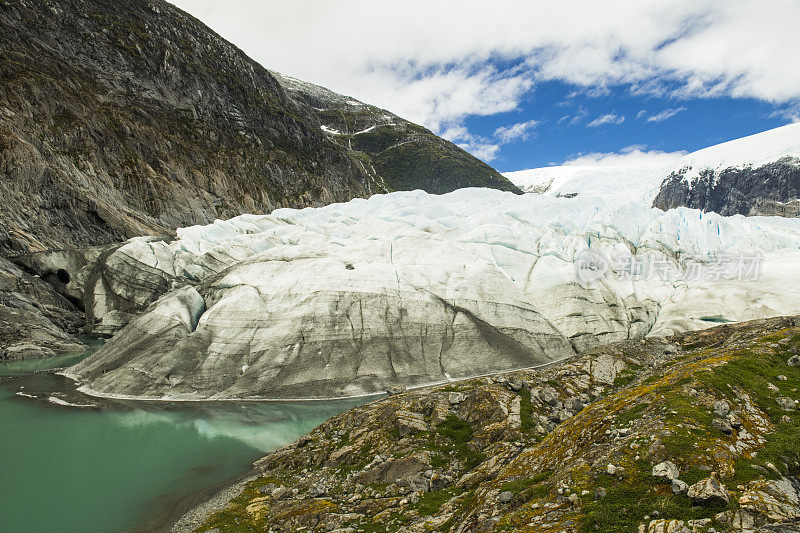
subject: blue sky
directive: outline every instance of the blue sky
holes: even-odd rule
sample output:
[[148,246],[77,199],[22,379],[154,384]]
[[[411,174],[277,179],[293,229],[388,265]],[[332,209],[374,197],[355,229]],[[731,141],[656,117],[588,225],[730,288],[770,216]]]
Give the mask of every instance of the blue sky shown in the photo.
[[[616,153],[634,147],[646,152],[653,151],[670,152],[695,150],[783,125],[790,120],[776,114],[777,106],[752,98],[733,98],[729,97],[676,99],[632,95],[626,87],[615,87],[602,96],[588,96],[578,88],[561,82],[549,82],[541,84],[522,100],[518,109],[493,115],[465,118],[465,125],[470,132],[496,142],[495,131],[511,124],[536,122],[521,136],[501,145],[499,153],[490,163],[501,172],[557,164],[590,154]],[[608,123],[589,126],[600,117],[609,116]]]
[[503,172],[564,163],[644,164],[800,120],[800,31],[800,0],[672,0],[655,2],[639,0],[563,0],[557,3],[540,0],[407,0],[400,2],[373,0],[306,0],[297,3],[280,0],[174,0],[177,6],[190,12],[266,67],[317,84],[389,110],[446,137]]

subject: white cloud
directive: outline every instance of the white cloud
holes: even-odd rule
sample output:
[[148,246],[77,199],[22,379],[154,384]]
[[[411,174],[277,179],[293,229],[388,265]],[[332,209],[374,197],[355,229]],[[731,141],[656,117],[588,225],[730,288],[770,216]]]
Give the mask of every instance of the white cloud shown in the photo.
[[655,150],[647,150],[647,146],[633,145],[622,149],[620,152],[594,153],[581,154],[561,164],[568,166],[572,165],[583,166],[632,167],[641,168],[646,167],[656,168],[669,167],[687,153],[683,151],[673,152],[666,152]]
[[459,144],[457,145],[477,158],[486,162],[490,162],[496,159],[499,154],[500,146],[496,144],[486,143],[480,143],[467,144]]
[[511,142],[517,140],[527,140],[531,134],[531,130],[539,123],[535,120],[531,120],[529,121],[521,122],[508,126],[503,126],[496,129],[493,135],[502,142]]
[[[653,122],[658,123],[669,119],[673,117],[679,113],[686,110],[686,107],[681,106],[677,108],[669,108],[662,111],[654,115],[648,117],[646,120],[648,123]],[[636,116],[638,117],[643,116],[641,112]]]
[[[589,112],[586,108],[580,107],[576,113],[571,117],[569,121],[569,125],[575,125],[581,122],[588,117]],[[561,120],[558,121],[561,122]]]
[[478,158],[488,162],[493,161],[498,156],[500,149],[500,143],[494,143],[490,140],[484,137],[470,133],[467,128],[462,125],[452,125],[440,133],[442,137],[449,140]]
[[771,119],[772,118],[779,117],[792,123],[796,123],[800,122],[800,102],[784,107],[773,112],[769,115]]
[[[795,67],[800,50],[800,33],[795,26],[800,18],[800,3],[796,0],[673,0],[669,2],[645,2],[638,0],[578,0],[550,3],[510,0],[452,2],[443,0],[411,0],[396,2],[313,0],[292,3],[281,0],[239,0],[230,3],[213,0],[173,0],[265,66],[322,85],[392,111],[439,133],[473,115],[487,115],[514,110],[539,81],[557,80],[579,86],[583,94],[599,97],[615,86],[628,87],[632,93],[680,98],[721,96],[752,97],[784,106],[800,100],[800,69]],[[584,117],[573,116],[576,124]]]
[[589,127],[597,127],[608,124],[611,125],[616,125],[620,124],[625,121],[625,116],[620,116],[610,113],[599,116],[586,125]]

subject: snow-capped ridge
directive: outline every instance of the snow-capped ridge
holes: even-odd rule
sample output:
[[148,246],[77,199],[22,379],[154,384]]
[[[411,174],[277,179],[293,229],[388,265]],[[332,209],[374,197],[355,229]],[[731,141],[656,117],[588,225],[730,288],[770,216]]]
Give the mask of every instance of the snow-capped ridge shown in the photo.
[[672,176],[680,176],[691,188],[704,171],[713,171],[716,177],[723,170],[734,168],[758,167],[787,158],[793,158],[800,166],[800,123],[795,123],[705,148],[681,157],[674,163],[645,165],[639,163],[628,166],[599,166],[565,165],[530,169],[503,173],[507,178],[526,192],[555,196],[577,195],[603,198],[606,202],[618,205],[634,202],[651,205],[665,182]]
[[800,158],[800,123],[794,123],[705,148],[689,154],[683,157],[679,164],[674,167],[672,171],[683,173],[683,177],[691,187],[698,178],[703,170],[721,171],[730,168],[758,167],[787,157]]

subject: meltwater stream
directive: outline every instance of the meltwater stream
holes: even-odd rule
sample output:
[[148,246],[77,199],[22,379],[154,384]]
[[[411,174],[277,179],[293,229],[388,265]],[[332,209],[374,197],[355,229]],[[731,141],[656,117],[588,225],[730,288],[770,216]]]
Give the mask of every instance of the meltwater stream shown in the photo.
[[345,401],[302,403],[280,403],[270,402],[177,404],[105,401],[99,406],[81,408],[61,405],[65,403],[92,404],[78,400],[72,382],[45,369],[73,364],[88,354],[73,357],[0,364],[0,532],[105,532],[157,530],[165,526],[184,500],[204,489],[246,473],[255,459],[301,436],[326,419],[364,401]]

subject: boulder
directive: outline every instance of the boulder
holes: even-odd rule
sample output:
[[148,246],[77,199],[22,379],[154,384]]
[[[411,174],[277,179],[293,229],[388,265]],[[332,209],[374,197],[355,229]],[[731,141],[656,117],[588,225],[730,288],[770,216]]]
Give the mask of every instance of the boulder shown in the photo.
[[728,504],[730,500],[730,496],[724,485],[723,486],[715,476],[711,476],[692,485],[688,488],[687,495],[694,503],[702,505],[717,505]]
[[653,467],[651,472],[652,476],[660,478],[671,481],[677,479],[679,475],[679,470],[677,466],[670,461],[665,461],[658,464]]
[[798,403],[794,399],[786,397],[778,397],[777,400],[779,406],[783,409],[789,411],[796,409]]
[[646,533],[692,533],[692,530],[688,528],[685,522],[681,520],[665,519],[660,519],[656,520],[651,520],[647,526]]
[[712,427],[726,434],[731,434],[733,430],[730,423],[727,419],[720,418],[716,418],[712,420]]
[[787,364],[790,366],[800,366],[800,355],[794,355],[787,360]]
[[714,516],[714,519],[719,523],[729,527],[734,531],[751,530],[758,525],[762,524],[764,520],[759,520],[753,514],[746,510],[740,509],[730,510],[719,513]]
[[686,495],[688,491],[688,484],[683,481],[679,479],[673,479],[671,485],[671,489],[674,494],[679,495]]
[[728,402],[724,400],[720,400],[714,403],[713,408],[714,413],[717,417],[724,418],[730,413],[730,406]]
[[540,400],[550,405],[554,406],[559,403],[559,396],[556,390],[552,387],[547,386],[542,388],[537,391],[537,395]]
[[467,397],[466,393],[460,392],[450,392],[448,395],[448,401],[450,405],[456,405],[462,403]]
[[564,408],[570,412],[575,414],[582,410],[585,406],[583,402],[579,398],[575,397],[571,397],[564,401]]

